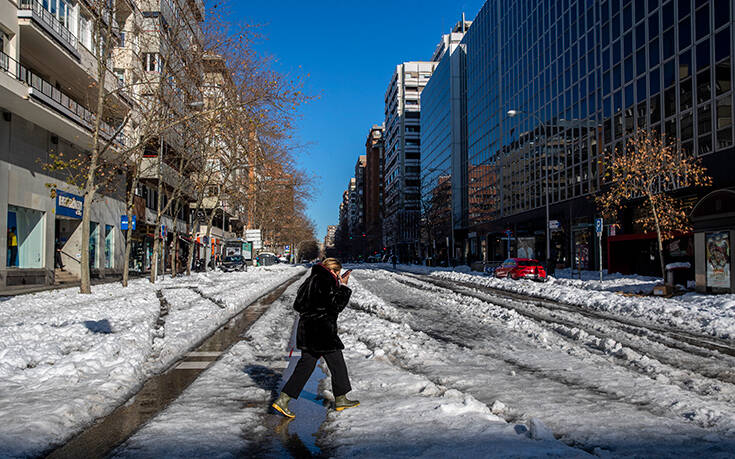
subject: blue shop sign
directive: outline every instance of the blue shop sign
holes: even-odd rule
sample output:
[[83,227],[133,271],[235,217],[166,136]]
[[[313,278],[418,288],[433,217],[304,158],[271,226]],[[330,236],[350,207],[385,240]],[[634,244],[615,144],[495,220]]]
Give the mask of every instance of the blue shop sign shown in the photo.
[[82,217],[84,198],[76,195],[59,190],[56,190],[56,214],[77,219],[81,219]]

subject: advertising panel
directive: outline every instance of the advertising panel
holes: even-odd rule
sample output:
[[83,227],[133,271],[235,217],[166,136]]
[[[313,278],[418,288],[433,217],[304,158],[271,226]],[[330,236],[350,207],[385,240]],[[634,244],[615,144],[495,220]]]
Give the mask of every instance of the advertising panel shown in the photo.
[[706,233],[706,266],[707,286],[716,288],[731,289],[731,268],[730,264],[731,256],[731,248],[728,232],[719,232],[715,233]]

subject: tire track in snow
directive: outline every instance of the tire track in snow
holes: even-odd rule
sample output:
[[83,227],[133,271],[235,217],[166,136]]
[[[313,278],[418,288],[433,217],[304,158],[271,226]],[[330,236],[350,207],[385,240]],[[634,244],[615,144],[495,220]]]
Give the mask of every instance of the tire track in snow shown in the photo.
[[[735,402],[735,371],[735,360],[712,351],[708,348],[697,348],[685,343],[677,343],[665,335],[655,336],[656,330],[644,330],[639,326],[631,325],[621,321],[612,321],[602,318],[596,318],[600,322],[592,324],[584,323],[589,319],[582,314],[581,320],[574,320],[570,317],[555,317],[531,311],[514,298],[510,300],[495,298],[489,295],[455,288],[442,281],[436,282],[432,279],[420,279],[436,288],[473,298],[512,310],[532,320],[576,345],[583,344],[613,357],[617,363],[641,374],[654,378],[662,374],[669,378],[673,376],[680,387],[702,396],[708,396],[720,401],[731,403]],[[691,373],[713,381],[701,386],[692,386]],[[413,288],[434,291],[397,277],[396,281]],[[557,314],[558,310],[548,310],[541,304],[527,302],[527,306],[538,307],[552,314]],[[651,365],[654,360],[662,365],[670,367],[668,371]],[[712,358],[724,362],[716,368],[712,368]],[[720,382],[729,385],[728,394],[723,393]],[[635,343],[636,338],[647,341],[649,343]],[[674,375],[676,370],[687,373],[683,375]],[[579,311],[567,311],[572,315],[576,315]]]
[[[626,392],[615,388],[607,388],[602,385],[590,384],[583,379],[558,374],[558,369],[543,370],[544,368],[524,364],[521,360],[479,350],[477,346],[471,346],[461,343],[466,348],[474,351],[474,355],[501,361],[533,377],[555,382],[564,386],[578,390],[583,390],[609,402],[620,403],[639,411],[644,411],[654,415],[668,417],[674,415],[676,419],[703,428],[710,428],[722,421],[726,425],[718,425],[720,431],[732,431],[731,426],[720,417],[714,419],[706,413],[697,413],[696,404],[689,399],[681,404],[677,403],[673,407],[662,398],[658,399],[650,387],[648,397],[642,397],[630,391]],[[382,308],[373,304],[360,305],[358,301],[353,301],[352,307],[396,324],[405,324],[412,316],[407,312],[397,312],[392,307]],[[532,327],[539,327],[554,334],[558,340],[567,342],[579,349],[584,344],[567,336],[561,336],[554,330],[548,330],[536,321],[525,317],[518,311],[509,310],[507,314],[515,314],[530,323]],[[420,363],[416,366],[410,362],[411,355],[401,357],[400,348],[395,352],[390,352],[393,356],[413,371],[427,372]],[[483,303],[495,308],[508,309],[502,305],[497,305],[471,297],[472,307],[481,307]],[[433,293],[446,293],[437,297],[448,297],[446,289],[434,286],[427,289]],[[410,328],[412,332],[428,335],[423,328],[418,328],[414,325]],[[597,348],[593,354],[599,358],[608,357]],[[401,285],[422,290],[411,282],[403,282]],[[381,280],[374,285],[380,290],[387,284]],[[441,334],[433,341],[451,342],[455,339],[443,340]],[[370,346],[382,346],[381,339],[376,339]],[[468,295],[460,293],[454,295],[468,300]],[[464,317],[464,321],[476,319],[470,313],[470,317]],[[445,365],[452,366],[452,361],[443,361]],[[647,380],[652,381],[651,375],[643,375]],[[460,315],[469,314],[467,309],[460,312]],[[440,379],[438,383],[446,384],[448,382]],[[411,297],[411,294],[404,291],[405,296]],[[422,295],[415,295],[419,302]],[[702,432],[697,436],[702,436],[706,434]],[[495,317],[496,321],[503,318]],[[451,313],[457,313],[453,309]],[[431,324],[426,328],[432,328]],[[461,386],[455,388],[461,390]],[[412,309],[411,313],[417,312]],[[450,313],[447,309],[446,314]]]

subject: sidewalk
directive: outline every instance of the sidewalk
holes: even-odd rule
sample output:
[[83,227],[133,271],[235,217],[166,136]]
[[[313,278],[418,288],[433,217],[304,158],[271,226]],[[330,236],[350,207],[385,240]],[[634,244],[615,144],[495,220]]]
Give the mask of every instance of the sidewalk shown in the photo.
[[[80,281],[72,282],[55,285],[26,285],[7,287],[4,289],[0,289],[0,301],[2,301],[3,297],[7,298],[22,295],[47,291],[51,291],[72,288],[80,288]],[[122,275],[116,275],[112,276],[107,276],[104,278],[91,278],[91,285],[100,285],[118,282],[122,281]],[[130,280],[147,277],[147,274],[133,274],[131,273],[129,277]]]
[[94,285],[91,295],[82,295],[70,289],[50,290],[33,294],[6,298],[0,305],[0,416],[0,457],[34,457],[63,442],[99,417],[106,415],[136,392],[142,382],[161,371],[253,301],[305,268],[276,266],[251,269],[247,272],[226,274],[218,272],[198,273],[188,277],[166,278],[155,284],[150,284],[147,279],[134,279],[126,289],[114,283]]

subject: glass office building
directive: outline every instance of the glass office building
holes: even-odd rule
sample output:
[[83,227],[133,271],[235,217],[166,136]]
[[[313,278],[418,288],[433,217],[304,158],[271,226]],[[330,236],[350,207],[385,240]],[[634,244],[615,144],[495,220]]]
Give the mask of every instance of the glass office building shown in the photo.
[[[550,219],[559,223],[551,235],[552,244],[563,261],[575,255],[574,238],[582,240],[592,215],[589,203],[581,198],[598,188],[597,160],[599,151],[599,132],[596,128],[599,115],[599,79],[596,32],[599,22],[598,8],[592,0],[531,2],[520,1],[486,2],[464,39],[467,49],[467,102],[469,209],[465,248],[469,259],[500,260],[508,255],[507,233],[511,233],[511,252],[541,259],[545,257],[545,213],[548,199]],[[511,109],[520,113],[511,119],[507,113]]]
[[463,227],[467,208],[466,139],[466,126],[463,114],[466,110],[466,55],[460,42],[471,23],[467,21],[460,21],[450,34],[444,35],[432,58],[439,63],[422,93],[421,140],[421,206],[423,255],[435,264],[447,264],[452,257],[457,257],[452,228]]
[[[501,260],[510,253],[545,259],[547,208],[551,257],[562,265],[595,270],[600,260],[592,221],[598,216],[590,197],[601,187],[600,160],[604,152],[623,147],[636,127],[647,127],[679,141],[683,150],[701,157],[718,187],[733,185],[733,179],[725,175],[733,166],[732,82],[733,0],[533,0],[486,1],[461,43],[466,48],[466,111],[462,113],[467,128],[467,220],[455,228],[465,260]],[[639,235],[642,242],[631,251],[648,257],[650,237],[633,224],[637,210],[631,205],[610,242],[630,245]],[[624,272],[641,260],[621,260],[616,269]],[[678,194],[695,201],[702,190],[683,190]]]

